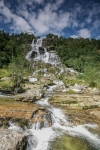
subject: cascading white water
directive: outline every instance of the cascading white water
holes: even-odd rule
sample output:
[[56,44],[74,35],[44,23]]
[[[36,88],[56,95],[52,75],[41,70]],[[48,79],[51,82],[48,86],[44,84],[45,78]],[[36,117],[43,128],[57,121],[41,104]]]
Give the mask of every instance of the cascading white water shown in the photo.
[[[57,54],[56,56],[56,53],[54,51],[48,52],[47,52],[46,48],[43,48],[42,45],[42,39],[37,39],[35,42],[34,38],[31,45],[32,46],[32,50],[26,55],[26,59],[28,60],[39,61],[46,63],[49,63],[53,65],[57,65],[57,64],[61,63],[59,58]],[[43,54],[40,53],[39,48],[42,48],[44,52],[43,53]],[[34,58],[33,56],[34,54]]]
[[[88,131],[87,127],[90,128],[95,128],[98,126],[96,125],[89,125],[91,124],[79,125],[75,126],[71,123],[69,122],[67,118],[64,114],[62,110],[54,107],[55,106],[50,105],[48,101],[49,98],[47,96],[46,98],[42,98],[42,99],[36,102],[38,104],[46,109],[51,114],[51,118],[52,126],[49,126],[48,124],[48,120],[45,120],[44,125],[41,129],[41,125],[37,118],[36,119],[35,123],[32,125],[31,129],[27,129],[26,131],[23,131],[15,125],[13,124],[11,124],[10,129],[18,130],[29,134],[28,141],[27,150],[49,150],[50,146],[50,142],[54,140],[57,137],[63,134],[67,134],[72,136],[75,137],[79,137],[83,139],[86,139],[96,150],[100,150],[100,137],[96,135],[89,131]],[[47,51],[44,47],[44,53],[42,54],[40,53],[39,48],[42,47],[42,39],[38,39],[35,41],[34,39],[31,46],[32,46],[32,50],[27,54],[26,59],[30,60],[32,59],[35,61],[41,61],[43,62],[52,64],[52,65],[60,63],[59,57],[54,53],[47,52]],[[51,86],[50,85],[48,90],[47,88],[47,92],[53,93],[53,89],[58,85],[56,84],[61,84],[63,87],[63,85],[62,81],[58,81],[56,80],[52,82],[56,85]],[[34,75],[37,75],[39,71],[44,71],[42,72],[47,73],[47,69],[43,70],[42,68],[42,70],[38,70],[34,72]],[[65,70],[61,69],[61,73],[62,72]],[[34,53],[34,57],[32,58],[33,53]]]
[[[30,130],[30,131],[33,135],[34,136],[36,141],[35,142],[35,148],[33,144],[33,149],[31,144],[34,143],[34,139],[33,137],[33,141],[30,145],[29,144],[27,150],[48,150],[50,145],[49,146],[50,141],[54,140],[54,139],[60,135],[65,134],[65,133],[74,137],[80,137],[87,140],[91,145],[95,147],[96,150],[99,150],[100,148],[100,137],[88,131],[87,127],[92,128],[97,128],[97,126],[96,124],[90,125],[92,124],[86,124],[82,125],[74,126],[69,122],[64,114],[61,109],[56,108],[48,103],[48,98],[44,98],[36,103],[44,107],[51,112],[52,120],[52,125],[51,127],[39,129],[39,126],[38,126],[34,128],[34,124],[32,127]],[[59,132],[58,130],[59,128]]]
[[[53,106],[49,104],[48,99],[49,99],[47,96],[46,98],[42,98],[41,100],[35,102],[44,108],[49,112],[50,112],[51,116],[52,126],[49,127],[48,124],[48,120],[45,120],[43,128],[40,128],[41,126],[40,122],[37,122],[37,119],[36,121],[32,126],[30,129],[23,130],[15,124],[14,123],[10,123],[10,125],[9,129],[12,129],[21,132],[25,132],[26,135],[30,135],[28,137],[28,141],[27,150],[50,150],[50,142],[54,140],[61,135],[65,134],[68,135],[75,137],[78,137],[87,140],[90,144],[91,146],[95,148],[95,150],[100,150],[100,137],[97,135],[89,131],[88,128],[92,128],[93,129],[97,128],[97,125],[95,124],[87,124],[74,126],[73,124],[69,122],[67,118],[64,114],[62,110]],[[60,83],[56,81],[55,83]],[[52,89],[51,87],[50,91]]]

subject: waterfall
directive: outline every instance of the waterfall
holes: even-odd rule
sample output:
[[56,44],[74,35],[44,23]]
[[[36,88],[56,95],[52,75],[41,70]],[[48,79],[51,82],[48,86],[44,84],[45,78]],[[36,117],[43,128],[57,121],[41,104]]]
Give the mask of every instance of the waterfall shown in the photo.
[[[40,123],[38,122],[35,124],[33,124],[32,128],[28,130],[30,130],[31,134],[33,134],[33,142],[31,138],[28,145],[27,150],[49,150],[50,146],[49,144],[51,140],[52,141],[56,138],[65,133],[74,137],[79,137],[83,139],[86,139],[94,148],[95,146],[95,150],[99,150],[100,148],[100,137],[94,134],[89,131],[88,131],[87,127],[92,128],[97,128],[97,125],[95,124],[92,125],[90,124],[79,125],[75,126],[69,122],[67,118],[64,114],[62,110],[53,106],[49,104],[48,99],[49,98],[43,98],[35,103],[42,105],[40,106],[47,108],[45,109],[51,113],[52,126],[48,127],[48,121],[44,123],[47,124],[42,128],[40,128]],[[32,145],[32,143],[33,144],[33,148]],[[30,141],[31,140],[31,143]]]
[[[86,141],[94,148],[90,150],[100,150],[100,137],[97,135],[88,130],[88,128],[93,129],[97,128],[97,125],[95,124],[86,124],[74,126],[72,123],[70,123],[67,117],[63,112],[64,111],[60,109],[53,106],[54,105],[49,104],[49,99],[50,98],[46,97],[44,98],[43,98],[38,101],[36,101],[36,104],[39,104],[41,109],[45,110],[46,113],[41,114],[41,116],[40,120],[37,114],[39,113],[39,109],[35,112],[34,113],[32,116],[34,119],[35,120],[31,127],[27,128],[24,130],[19,127],[15,124],[14,123],[10,123],[10,125],[9,129],[15,130],[19,132],[24,132],[27,136],[28,134],[28,139],[27,150],[48,150],[52,149],[50,143],[50,142],[54,141],[57,137],[61,136],[64,134],[69,135],[76,138],[77,137]],[[59,82],[55,81],[56,85],[58,83],[59,85]],[[52,91],[52,88],[50,87],[49,91]],[[40,121],[41,119],[45,120],[42,122]]]
[[35,42],[34,38],[31,45],[32,48],[30,52],[26,55],[26,59],[30,61],[31,60],[35,61],[33,62],[40,61],[46,63],[48,63],[52,65],[56,65],[61,63],[60,59],[56,53],[57,52],[53,51],[48,52],[46,48],[42,47],[42,39],[37,39]]
[[[54,92],[53,90],[58,84],[63,86],[64,88],[64,85],[62,81],[55,80],[53,81],[54,85],[50,86],[49,85],[47,91],[46,89],[47,95],[45,98],[41,98],[40,100],[35,102],[37,104],[41,107],[33,113],[31,118],[35,121],[34,122],[29,128],[24,131],[25,130],[22,130],[14,124],[10,123],[10,127],[8,128],[21,132],[25,132],[25,134],[28,134],[28,141],[27,150],[48,150],[52,149],[50,146],[50,142],[54,141],[56,138],[64,134],[69,135],[74,137],[78,137],[85,140],[96,150],[100,150],[100,137],[89,131],[88,128],[93,129],[97,128],[97,126],[96,124],[90,125],[92,124],[87,124],[74,126],[68,119],[67,117],[61,109],[57,108],[50,104],[48,100],[53,93]],[[42,39],[36,39],[38,40],[33,40],[31,45],[32,47],[31,51],[26,55],[26,59],[30,61],[31,60],[33,60],[35,62],[40,61],[45,63],[49,63],[52,65],[56,65],[61,63],[59,58],[54,51],[48,52],[46,48],[42,47]],[[38,70],[34,72],[34,75],[37,75],[39,71],[41,71],[45,73],[47,73],[47,68],[39,70]],[[41,113],[41,115],[37,115],[40,114],[39,109],[45,110],[45,113]],[[58,68],[62,71],[59,72],[61,73],[65,71],[61,68]]]
[[[97,125],[95,124],[87,124],[74,126],[73,124],[69,122],[67,117],[66,117],[61,109],[55,107],[48,102],[49,98],[47,96],[46,98],[42,98],[42,99],[36,102],[36,104],[38,104],[47,110],[51,116],[51,120],[52,124],[49,128],[48,123],[49,122],[46,116],[46,120],[42,129],[41,126],[39,122],[34,123],[31,129],[29,129],[30,131],[33,135],[33,141],[32,143],[32,138],[30,144],[28,144],[27,150],[50,150],[50,145],[48,144],[56,138],[63,134],[66,134],[74,137],[78,137],[88,141],[90,144],[90,145],[94,147],[93,150],[99,150],[100,148],[100,138],[99,136],[92,133],[88,130],[88,128],[93,129],[97,128]],[[49,87],[48,91],[52,91],[52,87],[54,87],[53,86]],[[59,84],[59,82],[55,81],[56,84]],[[35,141],[34,139],[35,136]],[[32,146],[33,143],[33,148]]]

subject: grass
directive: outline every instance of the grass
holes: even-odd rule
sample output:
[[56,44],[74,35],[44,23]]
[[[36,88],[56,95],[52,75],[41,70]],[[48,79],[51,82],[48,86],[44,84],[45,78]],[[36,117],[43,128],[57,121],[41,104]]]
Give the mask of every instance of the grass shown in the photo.
[[0,79],[4,77],[10,77],[10,73],[8,69],[9,68],[0,68]]
[[91,106],[84,106],[83,108],[84,110],[97,108],[100,106],[96,105],[93,105]]
[[80,80],[76,78],[72,79],[74,78],[65,78],[64,81],[65,85],[66,84],[74,85],[75,83],[80,84],[87,84],[85,81],[85,80],[80,79],[82,80]]
[[12,84],[10,80],[4,80],[0,81],[0,89],[3,90],[10,90],[12,85]]

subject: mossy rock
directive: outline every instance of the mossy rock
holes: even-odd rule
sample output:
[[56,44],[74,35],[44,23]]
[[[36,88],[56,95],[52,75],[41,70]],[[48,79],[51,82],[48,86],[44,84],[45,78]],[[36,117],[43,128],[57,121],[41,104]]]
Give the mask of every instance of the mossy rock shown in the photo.
[[51,143],[52,150],[92,150],[91,146],[90,146],[86,140],[81,139],[77,137],[72,137],[69,135],[63,135],[62,137],[58,138],[54,141]]
[[13,121],[11,122],[13,122],[17,123],[20,127],[24,129],[25,126],[28,126],[29,120],[24,118],[15,118],[11,120]]
[[97,105],[92,105],[90,106],[83,106],[84,111],[85,110],[88,109],[92,109],[100,107]]

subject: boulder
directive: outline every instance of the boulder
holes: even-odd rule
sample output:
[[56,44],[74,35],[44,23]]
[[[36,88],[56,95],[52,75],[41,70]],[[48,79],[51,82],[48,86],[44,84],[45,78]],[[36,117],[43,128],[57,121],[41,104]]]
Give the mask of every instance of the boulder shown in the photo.
[[43,92],[42,88],[35,87],[31,89],[29,89],[24,93],[20,95],[20,94],[15,96],[15,100],[18,101],[29,102],[33,102],[42,98],[44,94],[44,90]]
[[38,80],[38,78],[29,77],[29,82],[37,82]]
[[84,89],[82,85],[75,84],[74,86],[70,86],[69,90],[73,91],[75,93],[83,93],[84,91]]
[[27,144],[27,138],[24,134],[16,132],[16,131],[8,129],[2,128],[0,130],[0,150],[24,150],[26,148]]
[[34,89],[30,89],[26,91],[25,96],[26,94],[26,99],[30,99],[35,100],[33,99],[40,100],[38,99],[42,98],[43,94],[43,90],[42,89],[32,88]]
[[63,91],[64,93],[64,89],[66,92],[66,89],[64,85],[65,84],[59,84],[53,87],[53,91],[60,92],[62,92]]
[[90,94],[99,95],[100,93],[100,92],[97,88],[93,88],[90,92]]

